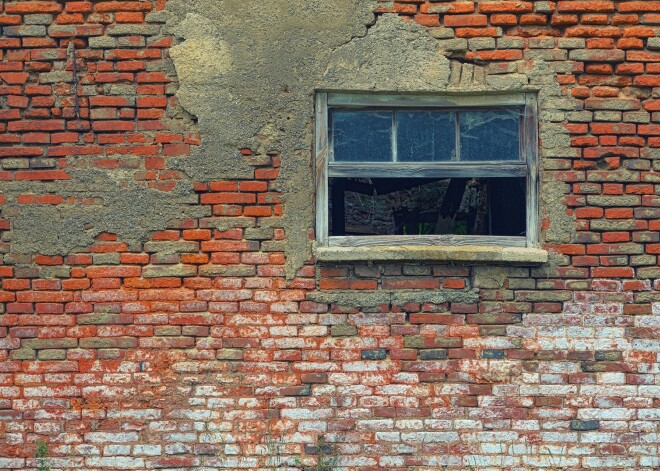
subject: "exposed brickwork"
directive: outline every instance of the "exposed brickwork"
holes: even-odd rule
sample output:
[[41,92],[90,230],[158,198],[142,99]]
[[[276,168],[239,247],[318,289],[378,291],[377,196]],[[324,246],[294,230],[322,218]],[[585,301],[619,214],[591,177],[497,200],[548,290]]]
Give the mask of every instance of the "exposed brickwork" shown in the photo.
[[[33,469],[37,439],[48,442],[53,469],[140,469],[165,468],[257,469],[268,453],[268,440],[282,441],[281,453],[313,464],[316,438],[323,435],[345,469],[533,469],[556,466],[574,469],[655,469],[659,468],[660,245],[660,1],[448,1],[396,0],[391,11],[427,27],[454,59],[480,67],[489,76],[529,72],[541,60],[563,92],[541,116],[541,139],[544,146],[541,188],[561,184],[560,205],[577,230],[566,239],[542,236],[554,262],[542,267],[500,267],[429,264],[306,264],[292,280],[285,277],[284,231],[278,223],[283,209],[277,183],[281,159],[277,151],[264,156],[237,147],[237,156],[255,167],[251,178],[190,184],[201,217],[169,221],[137,249],[112,233],[100,233],[93,244],[62,255],[16,253],[12,236],[12,205],[54,206],[64,211],[74,205],[102,205],[98,199],[55,194],[56,183],[71,179],[71,166],[120,172],[141,185],[168,194],[178,181],[190,179],[171,162],[188,155],[201,139],[193,120],[176,103],[177,78],[167,51],[178,39],[163,34],[165,1],[6,1],[0,8],[0,184],[23,182],[21,194],[0,194],[0,303],[0,469]],[[349,305],[314,302],[314,291],[376,292],[414,289],[448,294],[447,302],[369,303],[369,294]],[[543,123],[563,126],[568,138],[548,132]],[[223,229],[222,221],[241,221],[237,228]],[[560,223],[544,218],[543,232]]]

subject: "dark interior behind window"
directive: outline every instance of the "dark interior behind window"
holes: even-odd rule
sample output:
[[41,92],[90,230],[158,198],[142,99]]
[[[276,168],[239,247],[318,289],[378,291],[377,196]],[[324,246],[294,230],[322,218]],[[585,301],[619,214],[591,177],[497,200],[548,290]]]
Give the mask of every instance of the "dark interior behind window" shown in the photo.
[[332,236],[352,235],[357,236],[382,235],[423,235],[444,234],[469,235],[526,236],[526,178],[330,178],[329,231]]

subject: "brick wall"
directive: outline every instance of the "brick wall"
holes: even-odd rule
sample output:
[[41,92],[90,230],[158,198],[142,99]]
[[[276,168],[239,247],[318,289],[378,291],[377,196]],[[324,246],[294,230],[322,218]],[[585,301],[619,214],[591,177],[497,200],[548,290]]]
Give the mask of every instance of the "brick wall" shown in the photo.
[[[279,182],[280,154],[257,155],[237,144],[237,156],[254,169],[249,179],[194,182],[174,164],[202,142],[195,121],[176,103],[177,76],[167,50],[180,39],[165,34],[166,1],[151,1],[5,1],[0,9],[0,254],[0,469],[33,469],[38,439],[47,442],[53,469],[150,469],[154,468],[257,469],[276,448],[291,463],[314,464],[322,436],[345,469],[531,469],[557,467],[576,469],[658,469],[660,434],[660,340],[660,195],[660,117],[660,1],[395,1],[390,11],[427,27],[452,58],[480,67],[487,76],[529,72],[541,61],[562,92],[541,114],[542,166],[541,191],[558,188],[559,222],[545,213],[542,236],[553,263],[534,267],[460,266],[434,263],[306,264],[292,280],[284,276],[286,230],[276,222],[283,212]],[[169,218],[138,245],[114,232],[94,233],[92,243],[57,251],[19,251],[15,215],[29,205],[35,213],[101,210],[108,200],[98,180],[80,181],[83,171],[102,171],[118,181],[169,195],[183,181],[199,217]],[[325,293],[350,289],[352,301],[329,302]],[[241,218],[241,227],[218,229],[218,219]],[[574,233],[552,235],[565,220],[576,227]],[[560,126],[569,137],[553,145],[553,126]]]

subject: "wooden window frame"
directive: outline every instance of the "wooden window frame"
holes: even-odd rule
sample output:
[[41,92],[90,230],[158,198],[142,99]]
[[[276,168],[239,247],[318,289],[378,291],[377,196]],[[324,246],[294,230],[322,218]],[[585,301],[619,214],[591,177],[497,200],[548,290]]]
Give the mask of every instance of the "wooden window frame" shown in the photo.
[[[321,247],[397,246],[463,246],[467,245],[525,247],[534,248],[539,246],[538,169],[538,107],[536,94],[527,92],[500,94],[466,95],[397,95],[317,92],[315,106],[316,121],[315,134],[316,240]],[[329,236],[329,177],[422,177],[427,178],[450,177],[527,177],[526,236],[448,235],[417,235],[355,236]],[[402,108],[419,110],[428,109],[451,109],[464,110],[488,108],[493,109],[520,106],[524,110],[520,133],[520,161],[474,162],[426,162],[422,163],[398,162],[366,162],[362,163],[332,162],[331,155],[332,150],[329,133],[329,113],[331,108],[354,109],[373,107],[395,110]]]

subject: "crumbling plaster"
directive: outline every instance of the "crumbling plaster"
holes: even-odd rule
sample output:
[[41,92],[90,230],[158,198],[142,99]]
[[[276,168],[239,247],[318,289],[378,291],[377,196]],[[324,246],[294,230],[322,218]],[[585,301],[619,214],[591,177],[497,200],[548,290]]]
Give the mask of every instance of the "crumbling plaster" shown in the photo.
[[[276,152],[282,157],[282,169],[278,184],[284,196],[284,217],[270,218],[266,224],[286,229],[287,276],[292,276],[313,254],[309,234],[314,222],[312,162],[314,98],[315,90],[438,93],[463,93],[519,91],[539,91],[542,169],[545,159],[571,152],[562,118],[574,108],[572,99],[564,97],[549,64],[540,59],[519,61],[507,73],[453,60],[433,31],[393,15],[382,15],[376,21],[373,12],[377,2],[358,0],[274,0],[266,3],[255,0],[173,0],[167,3],[165,33],[181,39],[170,51],[180,86],[176,94],[182,107],[196,118],[203,142],[189,157],[172,160],[169,165],[186,173],[190,179],[179,181],[171,193],[147,189],[133,181],[131,170],[93,170],[85,168],[84,157],[71,157],[70,180],[63,183],[12,183],[6,186],[9,204],[5,212],[14,220],[10,236],[13,253],[64,254],[89,244],[100,231],[116,233],[133,248],[144,242],[151,231],[162,229],[173,219],[208,216],[202,207],[196,206],[192,182],[251,177],[252,167],[240,155],[237,149],[249,147],[257,154]],[[575,224],[563,205],[564,185],[541,180],[541,217],[549,222],[545,242],[571,242],[575,233]],[[24,206],[14,204],[16,195],[36,189],[73,197],[100,198],[102,205]],[[233,222],[220,222],[223,228],[246,223],[239,217]]]

